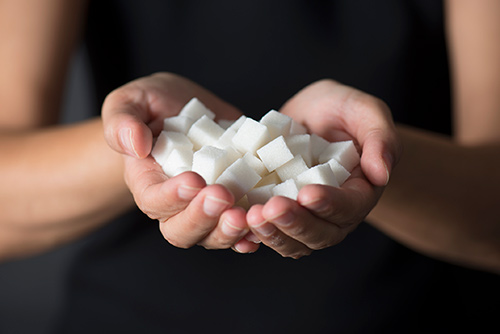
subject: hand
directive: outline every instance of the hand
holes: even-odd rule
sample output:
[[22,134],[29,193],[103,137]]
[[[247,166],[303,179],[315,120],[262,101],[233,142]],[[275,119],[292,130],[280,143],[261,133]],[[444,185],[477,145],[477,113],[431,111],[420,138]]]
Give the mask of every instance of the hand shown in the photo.
[[247,215],[247,221],[252,233],[265,244],[284,256],[296,258],[309,254],[313,251],[332,246],[343,240],[366,216],[375,205],[382,194],[383,188],[389,180],[390,172],[399,159],[402,150],[396,135],[389,108],[377,98],[330,80],[322,80],[308,86],[291,98],[280,111],[306,126],[311,133],[315,133],[330,141],[354,140],[362,154],[360,165],[353,170],[351,176],[340,188],[318,185],[308,185],[300,190],[297,201],[282,197],[273,197],[265,204],[252,206]]
[[[240,208],[233,208],[234,198],[226,188],[220,185],[207,185],[201,176],[192,172],[187,172],[169,179],[150,155],[154,138],[161,132],[164,117],[176,115],[191,98],[196,96],[221,119],[237,119],[241,114],[236,108],[223,101],[210,92],[183,77],[166,73],[161,73],[136,80],[121,87],[109,94],[103,105],[102,114],[106,140],[111,147],[125,156],[125,180],[139,208],[151,218],[159,221],[160,229],[164,237],[173,245],[184,248],[199,244],[207,248],[230,248],[248,232],[244,210]],[[243,239],[239,246],[247,252],[254,251],[259,246]]]

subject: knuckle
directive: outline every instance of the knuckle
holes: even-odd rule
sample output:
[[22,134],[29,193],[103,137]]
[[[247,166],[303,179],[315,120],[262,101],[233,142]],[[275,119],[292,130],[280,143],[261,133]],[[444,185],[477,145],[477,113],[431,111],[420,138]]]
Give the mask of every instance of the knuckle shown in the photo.
[[227,249],[233,246],[234,243],[226,238],[216,235],[209,237],[208,240],[203,241],[198,244],[206,249],[212,250],[215,249]]
[[163,236],[168,243],[178,248],[187,249],[193,246],[193,244],[179,238],[174,237],[170,235],[163,233]]
[[269,244],[272,248],[276,248],[278,249],[282,248],[285,244],[286,243],[285,240],[282,235],[277,232],[276,232],[269,236]]
[[191,247],[195,244],[189,242],[186,240],[173,233],[168,228],[168,221],[161,222],[160,220],[159,228],[162,235],[167,242],[172,245],[178,248],[186,249]]

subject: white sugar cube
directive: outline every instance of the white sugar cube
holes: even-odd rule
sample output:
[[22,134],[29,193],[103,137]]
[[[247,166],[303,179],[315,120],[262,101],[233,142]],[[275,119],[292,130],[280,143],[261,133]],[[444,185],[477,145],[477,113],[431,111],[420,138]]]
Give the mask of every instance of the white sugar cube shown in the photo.
[[227,157],[227,151],[217,148],[210,146],[203,146],[200,150],[196,151],[193,156],[193,161],[192,170],[202,176],[205,180],[207,184],[213,184],[215,181],[229,164]]
[[217,121],[217,124],[223,128],[224,129],[228,129],[235,121],[233,120],[221,119]]
[[269,184],[260,187],[256,187],[248,192],[247,195],[248,201],[250,205],[261,204],[263,204],[267,202],[273,195],[273,189],[275,186],[275,184]]
[[236,133],[236,131],[228,127],[213,145],[215,147],[221,148],[225,148],[230,146],[232,147],[233,146],[232,139]]
[[329,144],[325,149],[318,159],[319,163],[324,163],[328,161],[332,158],[336,160],[350,172],[360,161],[360,157],[354,144],[352,140],[347,141],[335,142]]
[[290,132],[291,122],[292,124],[292,119],[288,116],[277,111],[272,109],[261,118],[260,123],[267,126],[270,134],[270,139],[278,138],[276,137],[280,136],[288,136]]
[[251,206],[251,205],[246,194],[242,198],[237,201],[234,205],[242,208],[246,210],[248,210]]
[[244,157],[243,156],[242,153],[237,150],[233,147],[232,146],[228,146],[223,148],[222,149],[226,151],[227,155],[228,166],[229,165],[231,164],[240,158]]
[[344,168],[338,161],[334,159],[330,159],[327,163],[328,163],[334,174],[339,185],[342,185],[350,176],[351,175],[349,171]]
[[261,147],[268,142],[269,138],[269,132],[266,126],[250,118],[245,118],[243,122],[238,130],[234,136],[232,140],[235,147],[242,152],[249,152],[253,154]]
[[259,158],[252,154],[248,152],[243,156],[243,158],[247,164],[261,176],[261,177],[268,173],[267,169],[263,163]]
[[241,157],[228,167],[225,170],[217,179],[216,182],[217,184],[221,184],[225,186],[231,191],[235,198],[235,202],[239,200],[259,182],[261,178]]
[[295,155],[295,157],[291,160],[276,169],[276,171],[279,176],[281,180],[293,179],[303,172],[309,169],[301,155]]
[[331,186],[338,187],[339,185],[333,172],[328,163],[324,164],[317,165],[298,175],[296,179],[299,189],[308,184],[318,184],[327,185]]
[[292,119],[291,128],[290,126],[290,131],[289,135],[296,135],[307,134],[307,128],[303,125],[297,122]]
[[183,116],[181,116],[177,115],[179,116],[168,117],[164,119],[163,130],[166,131],[171,131],[178,132],[186,134],[192,125],[196,120],[189,117]]
[[288,136],[285,140],[288,147],[294,156],[297,155],[301,155],[305,162],[308,167],[313,167],[312,161],[311,140],[311,136],[308,134],[303,134],[301,135],[296,135]]
[[200,118],[204,115],[213,120],[215,118],[215,114],[210,110],[200,101],[195,97],[194,97],[183,107],[179,113],[180,116],[185,116],[196,120]]
[[173,177],[185,171],[191,170],[193,161],[193,151],[190,149],[178,149],[174,148],[169,155],[162,166],[163,170],[167,176]]
[[237,132],[241,126],[245,121],[248,118],[244,115],[241,115],[236,121],[232,121],[234,122],[226,129],[231,129]]
[[311,149],[312,161],[312,165],[315,165],[319,163],[319,157],[326,148],[330,143],[331,142],[329,142],[323,138],[315,134],[311,134],[310,138],[311,140]]
[[155,158],[156,162],[162,166],[164,165],[166,160],[171,152],[175,148],[181,150],[187,149],[188,150],[192,150],[193,146],[192,142],[188,138],[187,136],[181,133],[177,132],[166,131],[162,131],[158,137],[154,146],[152,150],[151,155]]
[[232,163],[243,156],[243,154],[235,148],[233,146],[232,142],[232,138],[235,134],[236,132],[232,129],[228,128],[230,129],[225,130],[224,132],[219,138],[212,146],[222,149],[226,150],[227,151],[228,157],[228,162],[229,160],[231,164]]
[[194,146],[194,150],[198,150],[205,145],[214,145],[224,132],[224,130],[215,122],[211,119],[204,115],[200,118],[192,125],[187,134],[188,137],[192,142]]
[[276,171],[273,172],[263,177],[258,183],[255,187],[260,187],[265,185],[274,184],[278,184],[282,182]]
[[268,170],[270,172],[283,165],[289,161],[293,159],[293,155],[287,146],[283,136],[279,136],[257,150],[257,154]]
[[299,189],[296,183],[293,179],[289,179],[277,185],[273,188],[273,196],[282,196],[290,198],[294,200],[296,200],[299,192]]

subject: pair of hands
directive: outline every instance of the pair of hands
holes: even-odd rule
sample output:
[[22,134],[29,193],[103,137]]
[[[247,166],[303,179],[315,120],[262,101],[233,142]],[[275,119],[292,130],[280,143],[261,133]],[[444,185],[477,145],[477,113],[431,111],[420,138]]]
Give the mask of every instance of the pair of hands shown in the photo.
[[160,230],[166,240],[175,246],[185,248],[197,245],[210,249],[232,248],[241,253],[255,252],[262,243],[284,256],[298,258],[317,250],[332,246],[343,240],[365,217],[375,205],[389,179],[390,172],[399,159],[401,151],[389,109],[384,103],[372,96],[330,80],[321,80],[306,87],[290,99],[280,110],[308,128],[310,132],[315,133],[330,141],[354,139],[362,153],[360,165],[352,172],[352,176],[340,188],[318,185],[309,185],[302,188],[296,201],[283,197],[273,197],[263,205],[254,205],[247,211],[234,205],[234,197],[223,185],[207,185],[201,176],[193,172],[186,172],[169,179],[150,155],[154,137],[162,130],[163,118],[176,115],[191,98],[196,96],[221,119],[236,119],[242,114],[239,110],[198,85],[182,77],[168,73],[159,73],[129,83],[110,93],[104,102],[102,113],[106,140],[113,149],[125,155],[125,180],[139,208],[151,218],[159,221]]

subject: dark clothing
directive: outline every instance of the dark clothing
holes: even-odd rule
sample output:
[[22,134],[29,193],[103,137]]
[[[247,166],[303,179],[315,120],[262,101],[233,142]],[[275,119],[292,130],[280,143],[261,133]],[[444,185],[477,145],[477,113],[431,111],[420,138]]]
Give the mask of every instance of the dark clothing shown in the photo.
[[[428,258],[409,250],[364,222],[340,244],[299,260],[286,259],[265,247],[250,255],[237,254],[230,250],[208,251],[200,247],[183,250],[169,245],[160,234],[157,224],[136,211],[83,239],[68,271],[64,306],[57,333],[415,333],[445,333],[487,325],[497,329],[498,276],[461,268]],[[431,0],[267,1],[187,1],[91,1],[85,38],[94,75],[98,101],[102,101],[111,90],[133,79],[159,71],[174,72],[190,78],[238,107],[251,117],[258,118],[272,108],[277,109],[298,90],[318,79],[332,78],[382,98],[391,107],[396,121],[444,133],[451,132],[449,81],[441,2]]]

